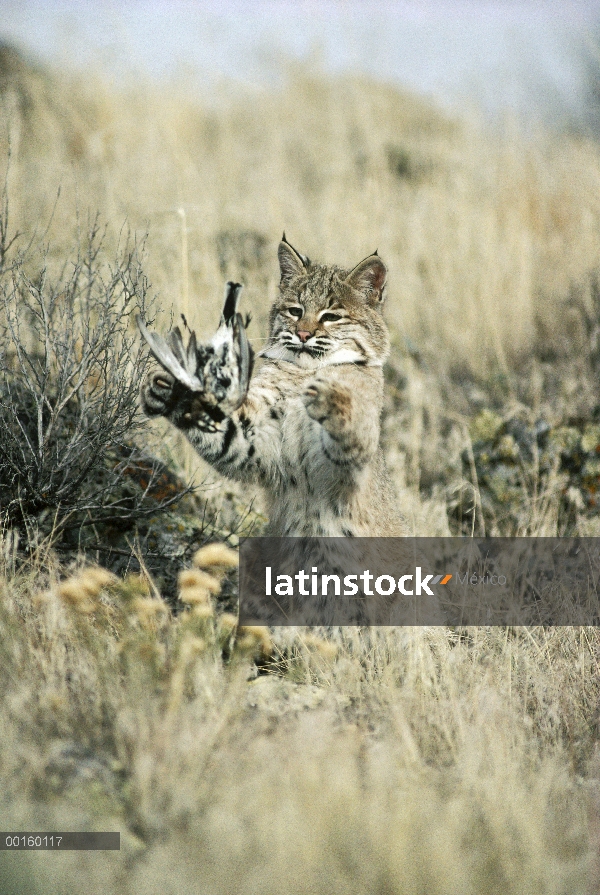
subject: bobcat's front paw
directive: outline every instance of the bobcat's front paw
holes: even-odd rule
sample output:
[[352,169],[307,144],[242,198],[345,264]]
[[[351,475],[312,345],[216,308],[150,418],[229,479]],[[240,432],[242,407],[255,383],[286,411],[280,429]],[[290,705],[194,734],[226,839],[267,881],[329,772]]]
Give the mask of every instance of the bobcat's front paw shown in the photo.
[[328,381],[325,377],[318,375],[308,383],[303,394],[303,399],[306,410],[310,417],[323,425],[326,430],[334,437],[338,434],[342,434],[347,427],[350,419],[352,399],[350,391],[339,383]]
[[172,375],[164,370],[161,370],[156,372],[149,374],[141,390],[141,402],[143,411],[149,416],[167,416],[173,408],[175,403],[174,396],[176,381]]

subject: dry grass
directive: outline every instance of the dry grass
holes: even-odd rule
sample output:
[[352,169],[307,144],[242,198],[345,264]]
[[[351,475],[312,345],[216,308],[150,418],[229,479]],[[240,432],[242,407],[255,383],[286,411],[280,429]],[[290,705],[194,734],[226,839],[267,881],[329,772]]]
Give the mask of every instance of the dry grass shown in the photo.
[[[593,629],[409,629],[346,633],[335,645],[304,634],[274,673],[247,680],[269,649],[268,632],[248,629],[234,641],[235,619],[214,614],[213,597],[228,557],[206,557],[181,579],[183,613],[173,619],[145,577],[116,581],[90,569],[60,570],[42,547],[28,566],[18,568],[13,542],[5,532],[0,593],[2,826],[6,829],[121,829],[121,854],[0,855],[5,892],[201,893],[318,892],[482,895],[486,893],[593,893],[600,883],[600,768],[597,749],[600,637]],[[276,284],[275,248],[283,228],[302,251],[325,261],[351,265],[377,247],[390,269],[389,321],[395,341],[393,372],[407,379],[400,403],[389,406],[385,432],[389,458],[416,535],[448,533],[442,496],[418,497],[426,469],[447,464],[469,444],[464,382],[493,390],[534,414],[546,403],[556,415],[570,401],[587,410],[594,401],[581,308],[592,307],[590,277],[600,256],[600,153],[594,144],[541,134],[529,143],[510,130],[491,136],[470,120],[455,121],[390,87],[359,79],[329,80],[294,69],[279,92],[201,96],[187,85],[115,87],[92,75],[78,83],[18,66],[0,94],[0,148],[5,159],[9,134],[13,148],[8,180],[12,227],[46,234],[57,262],[66,254],[79,220],[99,210],[115,243],[125,220],[136,231],[149,231],[147,269],[165,312],[182,310],[205,335],[215,327],[225,277],[243,279],[257,346]],[[554,535],[558,486],[524,485],[522,532]],[[176,435],[153,424],[155,443],[181,467],[192,462]],[[564,362],[565,375],[550,395],[548,368],[536,360],[540,344]]]
[[[301,636],[283,675],[266,675],[248,682],[252,652],[244,636],[224,665],[221,651],[229,645],[230,627],[200,603],[173,619],[142,578],[119,581],[92,568],[58,584],[52,567],[42,590],[39,566],[33,577],[9,574],[2,584],[1,622],[3,633],[2,816],[5,829],[121,829],[122,854],[32,855],[27,866],[44,891],[141,892],[377,892],[478,893],[587,892],[598,829],[598,768],[595,748],[600,638],[594,630],[473,629],[460,634],[442,629],[381,630],[370,637],[348,629],[335,652],[313,637]],[[5,854],[3,873],[26,857]],[[183,580],[182,601],[192,582]]]
[[584,282],[600,251],[600,156],[594,143],[542,134],[527,143],[510,129],[491,136],[470,120],[455,121],[396,89],[358,78],[331,80],[292,69],[281,91],[203,96],[184,82],[162,89],[157,86],[115,87],[96,78],[64,84],[58,76],[44,88],[25,80],[30,96],[20,117],[17,88],[3,93],[2,143],[11,134],[14,149],[10,177],[13,225],[28,231],[47,222],[59,185],[63,191],[48,235],[57,251],[71,239],[76,210],[98,209],[117,235],[126,219],[134,229],[150,229],[148,271],[167,308],[188,300],[193,324],[207,332],[213,327],[224,275],[242,275],[247,287],[246,302],[261,324],[277,281],[275,249],[283,229],[310,257],[350,265],[377,246],[390,269],[389,322],[398,341],[407,336],[416,347],[437,357],[441,371],[462,368],[483,376],[505,369],[532,349],[540,316],[557,339],[566,325],[561,310],[571,284]]

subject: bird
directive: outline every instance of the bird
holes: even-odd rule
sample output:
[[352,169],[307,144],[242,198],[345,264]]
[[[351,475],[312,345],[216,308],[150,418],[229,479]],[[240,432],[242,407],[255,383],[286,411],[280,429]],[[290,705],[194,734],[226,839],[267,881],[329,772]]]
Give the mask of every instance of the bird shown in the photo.
[[215,431],[222,419],[241,406],[247,395],[253,364],[253,352],[245,332],[251,318],[244,319],[237,309],[242,288],[242,284],[229,281],[225,287],[224,305],[217,330],[208,344],[198,343],[194,330],[190,331],[182,314],[183,323],[190,333],[189,342],[185,347],[180,327],[176,326],[164,337],[149,330],[139,314],[136,319],[138,327],[153,356],[163,368],[173,376],[177,382],[191,393],[194,421],[208,431]]

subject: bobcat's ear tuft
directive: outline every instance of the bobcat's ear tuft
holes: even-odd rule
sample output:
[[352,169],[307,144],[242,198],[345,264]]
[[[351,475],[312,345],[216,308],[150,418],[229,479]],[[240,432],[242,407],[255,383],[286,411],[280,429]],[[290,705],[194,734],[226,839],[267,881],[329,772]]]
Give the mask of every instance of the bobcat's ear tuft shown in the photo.
[[387,268],[376,251],[358,264],[347,276],[345,282],[365,296],[369,302],[377,305],[382,304],[385,298],[385,289],[387,274]]
[[297,252],[287,241],[284,233],[278,249],[278,255],[280,267],[281,283],[284,284],[288,282],[296,275],[304,271],[310,263],[309,259]]

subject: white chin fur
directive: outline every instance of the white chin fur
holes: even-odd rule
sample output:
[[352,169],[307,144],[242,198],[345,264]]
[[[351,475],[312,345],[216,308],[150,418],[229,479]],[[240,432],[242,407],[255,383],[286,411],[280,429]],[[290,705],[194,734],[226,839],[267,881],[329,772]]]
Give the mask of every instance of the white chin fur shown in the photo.
[[365,357],[355,349],[347,348],[339,348],[332,352],[325,355],[323,362],[324,365],[333,365],[357,363],[364,363]]
[[[317,368],[325,366],[358,363],[365,363],[364,355],[352,348],[340,348],[319,357],[313,356],[307,352],[296,352],[279,345],[272,345],[260,352],[261,357],[292,363],[304,369]],[[381,366],[380,361],[367,361],[367,365]]]
[[292,363],[303,368],[317,368],[320,364],[319,359],[311,355],[307,352],[295,352],[281,345],[276,344],[267,348],[260,352],[261,357]]

